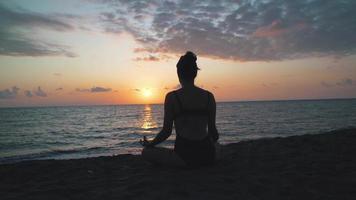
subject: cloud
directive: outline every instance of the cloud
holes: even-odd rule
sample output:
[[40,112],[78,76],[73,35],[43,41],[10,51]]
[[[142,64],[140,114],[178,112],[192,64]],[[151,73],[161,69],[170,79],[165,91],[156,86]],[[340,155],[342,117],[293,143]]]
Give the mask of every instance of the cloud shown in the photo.
[[84,89],[76,88],[75,91],[78,92],[90,92],[90,89]]
[[76,88],[76,91],[79,92],[87,92],[94,93],[107,92],[111,92],[112,90],[111,88],[99,87],[94,87],[96,86],[93,87],[89,89],[84,89]]
[[8,89],[0,90],[0,99],[12,99],[16,98],[17,95],[19,90],[21,90],[18,87],[14,86],[10,89]]
[[47,93],[46,92],[42,90],[40,86],[38,86],[38,88],[32,91],[29,90],[25,90],[24,93],[25,96],[31,98],[35,96],[42,97],[47,97]]
[[22,9],[13,9],[6,7],[0,2],[0,55],[13,56],[57,56],[76,57],[77,55],[69,50],[69,46],[56,44],[31,37],[40,31],[45,29],[62,32],[65,31],[70,31],[74,29],[74,27],[60,18],[68,18],[68,16],[62,15],[50,15],[30,12]]
[[100,92],[109,92],[113,90],[111,88],[97,87],[93,87],[93,89],[92,87],[90,91],[93,93]]
[[323,87],[329,88],[335,86],[333,84],[328,82],[322,81],[321,84]]
[[73,57],[77,57],[76,54],[67,50],[69,47],[64,45],[52,44],[23,37],[12,38],[6,34],[0,32],[0,55],[13,56],[31,56],[35,57],[42,56],[60,56]]
[[354,81],[352,79],[348,78],[345,78],[341,80],[333,83],[324,81],[321,82],[321,85],[324,87],[329,88],[337,86],[340,87],[347,87],[356,85]]
[[34,96],[33,95],[31,91],[29,90],[25,90],[24,92],[25,96],[30,98]]
[[34,95],[41,97],[47,97],[47,93],[46,92],[42,90],[40,86],[38,86],[37,90],[35,90],[33,91]]
[[336,83],[337,86],[352,86],[353,84],[353,80],[349,78],[346,78]]
[[0,3],[0,7],[1,15],[0,13],[2,23],[5,24],[9,25],[11,24],[17,26],[24,26],[28,28],[36,27],[40,27],[58,31],[64,31],[73,30],[74,28],[73,26],[63,21],[59,20],[56,16],[52,15],[48,15],[26,11],[22,9],[11,9],[1,4]]
[[166,61],[172,58],[173,57],[165,54],[160,54],[157,52],[149,49],[139,48],[135,48],[134,51],[136,53],[145,53],[149,52],[149,55],[144,55],[140,57],[137,57],[132,60],[137,61],[159,61],[164,60]]
[[133,60],[135,61],[159,61],[160,59],[156,56],[150,55],[146,57],[138,57]]
[[176,90],[181,88],[181,85],[179,84],[177,84],[173,86],[166,86],[162,89],[167,90]]
[[235,1],[229,0],[217,1],[213,0],[203,1],[169,1],[149,0],[145,1],[109,0],[98,0],[101,6],[104,1],[111,11],[103,12],[100,16],[100,20],[105,31],[115,33],[130,32],[142,46],[140,52],[165,54],[181,54],[189,49],[201,56],[216,58],[246,61],[267,61],[293,59],[316,56],[342,56],[354,54],[356,49],[356,24],[354,20],[356,16],[356,2],[352,0],[339,1],[325,0],[300,0],[296,1],[284,0],[269,0],[259,1],[245,0]]

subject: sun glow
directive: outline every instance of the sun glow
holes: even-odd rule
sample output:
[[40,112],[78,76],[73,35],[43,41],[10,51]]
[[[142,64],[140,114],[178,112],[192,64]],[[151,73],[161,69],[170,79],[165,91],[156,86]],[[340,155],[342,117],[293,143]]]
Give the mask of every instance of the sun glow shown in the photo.
[[152,97],[152,91],[150,89],[146,88],[142,90],[142,95],[146,98],[150,97],[151,95]]

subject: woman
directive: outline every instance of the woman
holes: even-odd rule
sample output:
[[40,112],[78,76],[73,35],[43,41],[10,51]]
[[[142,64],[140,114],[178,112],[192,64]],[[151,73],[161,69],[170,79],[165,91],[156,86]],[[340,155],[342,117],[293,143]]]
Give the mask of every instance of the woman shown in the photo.
[[[164,121],[163,128],[152,141],[148,141],[145,136],[141,143],[144,147],[142,154],[143,158],[151,162],[159,164],[185,167],[183,166],[192,167],[210,165],[214,163],[215,159],[215,144],[219,137],[216,127],[215,121],[216,111],[216,105],[214,97],[212,93],[194,85],[194,81],[197,75],[198,68],[196,62],[197,58],[195,54],[189,51],[185,55],[181,56],[177,64],[177,73],[182,88],[171,92],[166,95],[164,107]],[[165,140],[171,135],[173,122],[176,130],[176,137],[174,150],[155,146]]]

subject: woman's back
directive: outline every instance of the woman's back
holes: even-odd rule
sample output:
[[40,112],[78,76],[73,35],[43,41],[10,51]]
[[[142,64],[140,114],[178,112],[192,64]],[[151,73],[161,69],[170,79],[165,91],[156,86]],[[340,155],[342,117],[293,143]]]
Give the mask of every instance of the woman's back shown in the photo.
[[185,87],[180,89],[173,92],[172,95],[174,96],[173,100],[175,117],[174,122],[177,135],[186,139],[195,140],[201,140],[208,136],[208,131],[207,129],[209,121],[209,112],[210,92],[209,92],[198,87]]

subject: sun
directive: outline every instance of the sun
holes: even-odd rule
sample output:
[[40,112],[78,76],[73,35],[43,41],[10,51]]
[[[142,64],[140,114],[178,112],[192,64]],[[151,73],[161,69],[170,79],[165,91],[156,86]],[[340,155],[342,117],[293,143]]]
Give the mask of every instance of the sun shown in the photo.
[[153,95],[152,94],[152,93],[150,89],[146,88],[142,90],[142,95],[147,98]]

